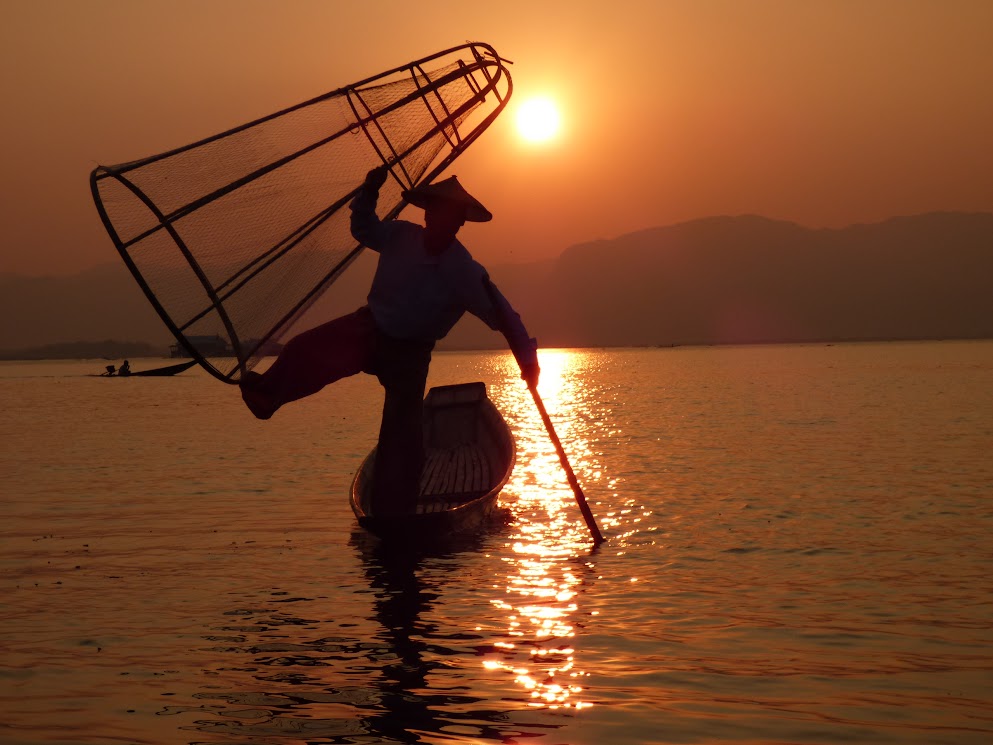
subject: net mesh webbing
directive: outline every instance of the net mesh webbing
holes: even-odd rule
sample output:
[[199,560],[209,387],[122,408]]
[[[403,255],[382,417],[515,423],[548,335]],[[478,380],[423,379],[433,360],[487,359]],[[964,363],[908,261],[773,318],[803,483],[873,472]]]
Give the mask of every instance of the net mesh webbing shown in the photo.
[[510,77],[496,53],[485,44],[469,44],[428,57],[177,150],[128,163],[96,168],[91,179],[94,198],[115,245],[157,311],[178,339],[177,347],[224,381],[235,382],[258,361],[362,250],[350,235],[348,203],[371,168],[388,162],[392,176],[380,191],[380,217],[393,218],[403,206],[401,190],[432,180],[488,126],[505,104],[511,89]]

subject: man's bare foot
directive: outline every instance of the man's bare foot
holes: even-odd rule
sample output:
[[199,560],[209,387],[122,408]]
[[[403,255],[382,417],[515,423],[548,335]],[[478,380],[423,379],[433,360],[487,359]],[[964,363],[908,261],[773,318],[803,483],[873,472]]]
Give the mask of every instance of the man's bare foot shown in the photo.
[[247,372],[239,385],[243,401],[255,417],[262,420],[266,420],[272,417],[278,407],[267,394],[261,390],[262,375],[255,372]]

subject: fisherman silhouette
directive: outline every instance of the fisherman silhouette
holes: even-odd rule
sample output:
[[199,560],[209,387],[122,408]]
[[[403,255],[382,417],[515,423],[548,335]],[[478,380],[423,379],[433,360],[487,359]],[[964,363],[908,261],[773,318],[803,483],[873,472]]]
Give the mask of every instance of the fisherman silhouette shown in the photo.
[[131,374],[130,365],[128,360],[124,360],[118,371],[118,376],[128,376]]
[[432,349],[467,311],[504,334],[528,384],[536,386],[539,374],[536,342],[530,337],[518,313],[490,281],[487,272],[455,237],[466,221],[483,222],[493,219],[491,213],[462,187],[456,177],[403,192],[407,202],[424,210],[424,226],[400,220],[380,221],[376,213],[377,194],[389,174],[385,166],[371,170],[350,206],[352,236],[380,256],[365,307],[305,332],[290,340],[266,373],[248,372],[241,384],[242,399],[257,418],[268,419],[284,404],[316,393],[329,383],[362,372],[375,375],[386,391],[373,479],[373,506],[378,514],[409,512],[415,502],[424,455],[421,428],[422,406]]

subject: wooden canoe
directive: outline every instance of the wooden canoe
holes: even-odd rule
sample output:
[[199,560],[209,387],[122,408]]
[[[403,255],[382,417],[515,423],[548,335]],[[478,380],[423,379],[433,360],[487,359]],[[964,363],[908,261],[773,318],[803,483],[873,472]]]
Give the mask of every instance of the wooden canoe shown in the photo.
[[484,382],[433,387],[425,398],[423,431],[426,457],[420,483],[418,502],[412,512],[400,515],[375,515],[371,505],[371,485],[376,448],[365,458],[353,481],[351,491],[351,507],[362,527],[383,538],[435,537],[463,533],[479,527],[495,508],[498,495],[510,477],[516,458],[516,444],[507,423],[487,396]]

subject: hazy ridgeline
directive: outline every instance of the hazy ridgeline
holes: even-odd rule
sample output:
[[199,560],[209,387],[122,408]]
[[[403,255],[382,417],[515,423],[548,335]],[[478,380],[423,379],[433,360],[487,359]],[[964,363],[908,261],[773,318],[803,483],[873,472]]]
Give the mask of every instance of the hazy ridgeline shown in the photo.
[[[838,229],[808,229],[795,224],[751,216],[709,218],[573,246],[551,262],[490,266],[492,277],[514,303],[543,347],[670,345],[900,339],[993,338],[993,294],[988,289],[993,270],[993,214],[936,213]],[[0,349],[8,351],[62,342],[111,340],[150,343],[162,351],[172,340],[120,262],[66,278],[0,277],[0,317],[5,318]],[[367,251],[303,320],[310,325],[363,304],[376,259]],[[459,324],[440,349],[501,347],[502,339],[471,317]]]

